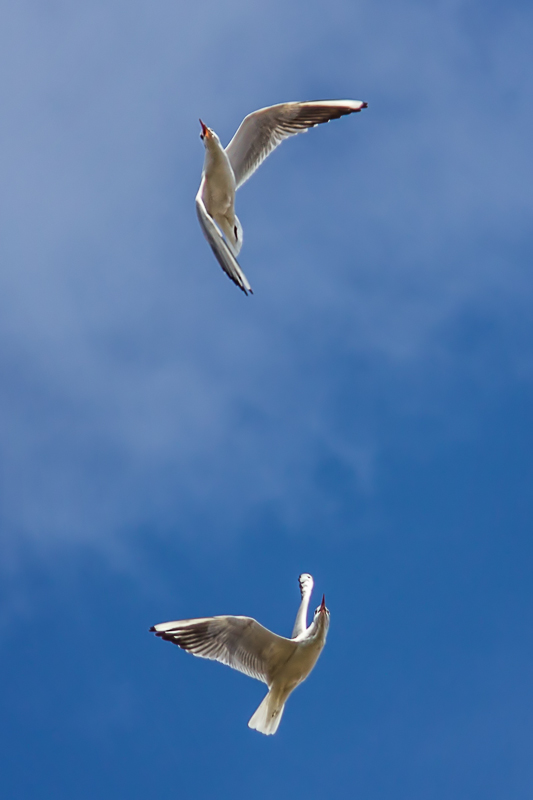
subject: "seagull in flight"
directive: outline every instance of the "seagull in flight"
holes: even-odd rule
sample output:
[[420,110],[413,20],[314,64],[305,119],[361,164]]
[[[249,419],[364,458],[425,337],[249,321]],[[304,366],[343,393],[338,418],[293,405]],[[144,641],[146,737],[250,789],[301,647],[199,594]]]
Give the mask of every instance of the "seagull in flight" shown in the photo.
[[249,727],[267,735],[273,735],[279,726],[286,701],[290,694],[311,672],[324,646],[329,626],[330,615],[323,596],[321,605],[316,609],[312,623],[307,628],[307,612],[314,583],[311,575],[302,573],[299,577],[301,600],[291,639],[278,636],[261,625],[253,618],[242,616],[222,616],[174,621],[156,625],[149,629],[160,637],[197,656],[218,661],[267,684],[269,691],[248,723]]
[[348,100],[326,100],[320,101],[283,103],[260,109],[246,116],[228,146],[224,149],[217,134],[200,120],[201,128],[200,136],[205,145],[205,157],[201,182],[196,198],[196,210],[203,233],[223,270],[245,294],[252,293],[252,288],[236,260],[243,242],[243,230],[234,209],[235,191],[246,182],[265,159],[284,140],[317,125],[367,108],[367,102]]

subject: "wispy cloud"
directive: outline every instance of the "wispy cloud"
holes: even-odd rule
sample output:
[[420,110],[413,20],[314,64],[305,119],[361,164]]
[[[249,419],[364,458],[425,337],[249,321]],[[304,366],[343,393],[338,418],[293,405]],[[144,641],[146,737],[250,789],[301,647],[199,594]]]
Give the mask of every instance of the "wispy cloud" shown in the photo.
[[[206,4],[189,9],[161,1],[155,10],[138,3],[92,3],[79,8],[60,2],[43,9],[27,1],[9,9],[2,41],[4,121],[1,136],[3,263],[0,288],[3,526],[9,538],[101,540],[142,528],[239,530],[265,508],[273,507],[289,527],[300,527],[312,514],[330,513],[335,494],[318,488],[321,464],[334,462],[360,495],[374,491],[387,434],[379,414],[430,414],[450,429],[449,387],[463,375],[481,391],[501,380],[530,380],[527,336],[532,284],[529,271],[532,115],[525,88],[532,78],[526,32],[530,11],[493,9],[477,3],[443,2],[430,9],[415,3],[346,3],[310,4],[304,15],[297,4],[276,3],[258,26],[254,3]],[[219,272],[195,222],[193,202],[203,157],[196,121],[200,114],[228,141],[240,119],[252,109],[278,100],[349,95],[369,101],[369,111],[288,142],[239,194],[237,210],[246,230],[242,263],[257,293],[247,302]],[[465,346],[465,331],[481,327],[487,336]]]

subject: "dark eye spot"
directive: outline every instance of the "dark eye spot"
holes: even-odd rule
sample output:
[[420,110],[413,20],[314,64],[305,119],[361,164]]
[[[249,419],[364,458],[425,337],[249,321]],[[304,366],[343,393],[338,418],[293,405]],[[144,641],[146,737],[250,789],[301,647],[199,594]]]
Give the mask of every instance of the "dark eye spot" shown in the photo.
[[235,238],[238,239],[238,231],[237,226],[234,226],[234,230]]

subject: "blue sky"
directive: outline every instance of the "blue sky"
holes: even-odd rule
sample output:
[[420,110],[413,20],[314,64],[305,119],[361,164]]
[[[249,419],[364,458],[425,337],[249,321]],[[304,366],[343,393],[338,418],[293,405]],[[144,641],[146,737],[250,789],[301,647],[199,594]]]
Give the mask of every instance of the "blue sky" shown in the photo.
[[[87,0],[84,4],[25,1],[2,5],[0,164],[0,483],[2,795],[15,798],[220,798],[255,795],[421,799],[531,797],[531,565],[533,348],[532,343],[531,208],[533,117],[530,102],[532,10],[526,3],[435,2],[253,2],[178,4]],[[291,697],[278,735],[267,740],[245,726],[263,695],[263,686],[229,670],[191,657],[147,634],[148,626],[167,619],[224,613],[248,614],[289,636],[298,604],[297,575],[311,572],[333,615],[328,644],[310,680]],[[240,262],[255,291],[248,299],[222,274],[198,228],[193,205],[203,161],[199,116],[227,142],[246,113],[274,102],[332,97],[367,100],[369,109],[286,142],[238,194],[237,210],[245,231]]]

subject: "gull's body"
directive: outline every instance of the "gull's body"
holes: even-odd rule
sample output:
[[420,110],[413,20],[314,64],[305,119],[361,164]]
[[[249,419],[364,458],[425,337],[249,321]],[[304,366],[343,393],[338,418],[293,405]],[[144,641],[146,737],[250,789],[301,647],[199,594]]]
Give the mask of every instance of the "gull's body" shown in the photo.
[[249,722],[249,727],[267,735],[275,733],[279,725],[286,700],[290,694],[311,672],[324,646],[329,626],[329,614],[324,597],[321,605],[316,609],[312,623],[307,627],[307,613],[314,580],[310,575],[304,574],[299,577],[301,601],[291,639],[276,635],[250,617],[236,616],[225,616],[175,621],[156,625],[150,629],[158,636],[174,643],[197,656],[217,660],[267,684],[269,691]]
[[201,183],[196,198],[197,213],[203,232],[223,270],[247,295],[252,290],[236,259],[242,245],[242,227],[235,213],[235,192],[255,171],[263,161],[284,139],[322,123],[359,111],[368,105],[363,101],[340,100],[283,103],[255,111],[244,119],[228,146],[224,149],[216,133],[201,122],[202,130],[201,136],[205,146],[205,157]]

